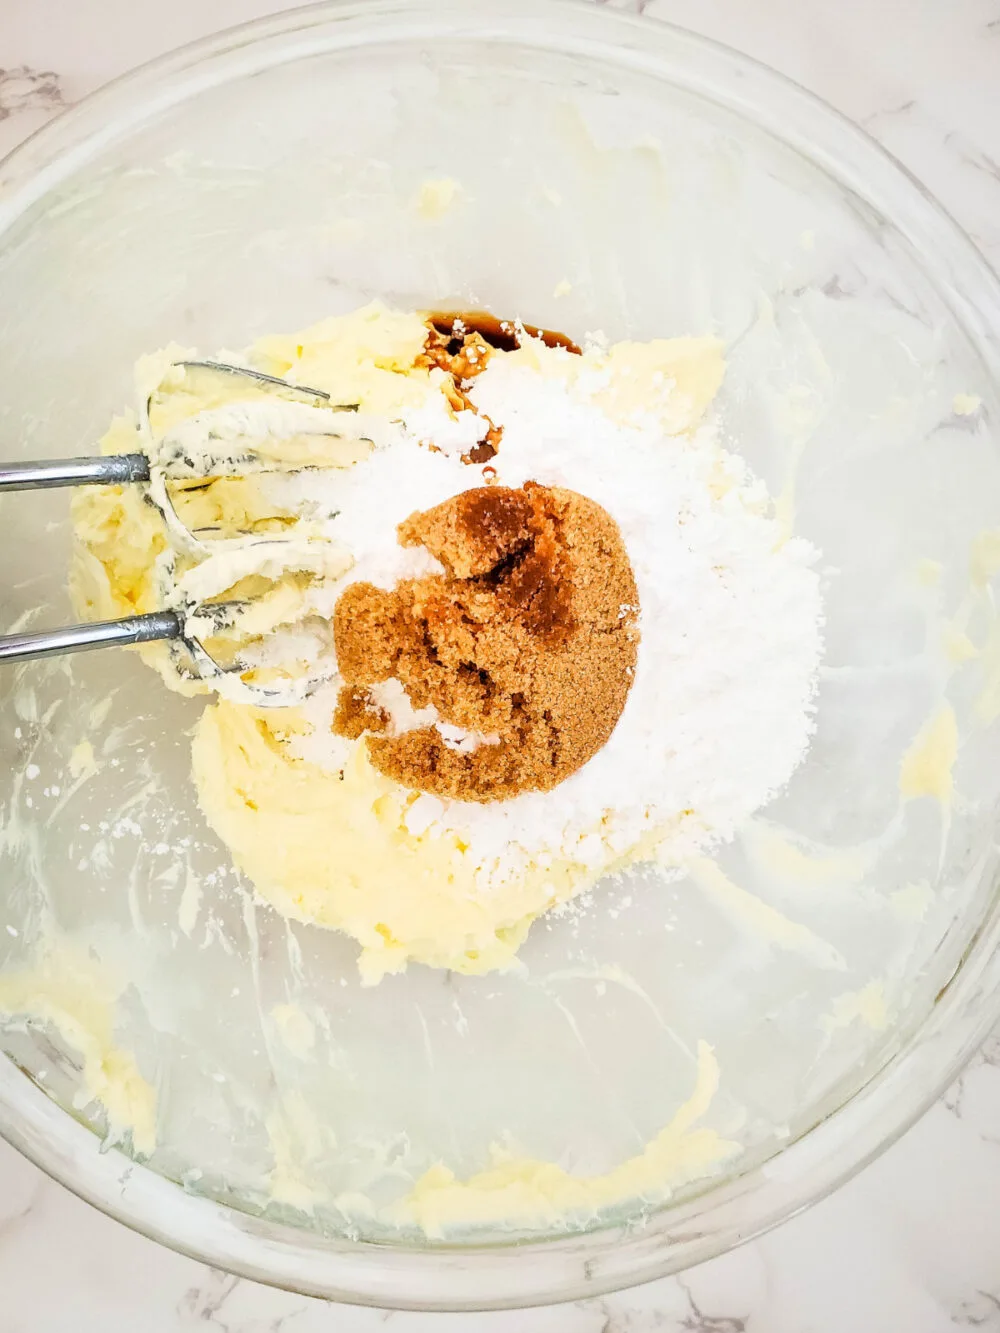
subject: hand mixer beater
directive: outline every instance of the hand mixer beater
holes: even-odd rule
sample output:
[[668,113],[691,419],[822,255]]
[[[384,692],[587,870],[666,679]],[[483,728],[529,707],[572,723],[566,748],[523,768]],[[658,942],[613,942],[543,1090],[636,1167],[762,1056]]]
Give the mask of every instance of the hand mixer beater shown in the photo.
[[224,596],[235,585],[256,575],[273,581],[289,570],[317,577],[344,572],[343,550],[327,530],[297,523],[294,533],[247,533],[208,542],[184,524],[178,514],[170,484],[209,484],[220,477],[241,477],[272,470],[321,466],[332,439],[371,444],[386,425],[363,417],[356,404],[333,404],[328,394],[249,368],[216,361],[174,361],[169,372],[189,389],[201,375],[247,386],[249,396],[197,411],[155,435],[149,418],[155,394],[142,395],[138,412],[136,453],[0,465],[0,492],[98,485],[138,486],[163,519],[168,545],[157,561],[157,589],[161,610],[52,630],[0,635],[0,664],[106,647],[166,642],[181,673],[205,682],[228,697],[260,706],[286,706],[301,701],[327,680],[333,668],[320,663],[302,677],[247,683],[247,666],[239,657],[224,665],[204,647],[213,634],[237,630],[248,609],[246,600]]

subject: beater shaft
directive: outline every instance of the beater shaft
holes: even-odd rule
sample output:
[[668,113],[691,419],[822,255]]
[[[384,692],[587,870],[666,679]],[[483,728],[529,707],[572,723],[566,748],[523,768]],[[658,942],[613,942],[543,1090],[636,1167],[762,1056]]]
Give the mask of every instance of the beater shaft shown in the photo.
[[145,455],[136,453],[60,460],[28,461],[0,465],[0,492],[68,487],[80,485],[125,484],[149,480],[149,461]]
[[0,662],[17,662],[111,646],[124,646],[182,637],[182,621],[172,612],[156,612],[117,620],[65,627],[49,631],[0,635]]

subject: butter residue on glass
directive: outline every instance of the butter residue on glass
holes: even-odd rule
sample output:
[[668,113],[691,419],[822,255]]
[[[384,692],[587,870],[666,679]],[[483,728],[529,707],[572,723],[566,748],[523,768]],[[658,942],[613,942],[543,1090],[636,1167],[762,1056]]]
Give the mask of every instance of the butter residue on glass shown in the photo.
[[700,1123],[708,1111],[718,1090],[720,1070],[711,1047],[704,1040],[698,1043],[695,1088],[668,1123],[639,1153],[600,1175],[576,1175],[553,1163],[522,1157],[496,1146],[491,1167],[463,1181],[443,1164],[429,1169],[400,1202],[388,1209],[388,1218],[398,1226],[415,1225],[429,1238],[445,1239],[450,1231],[483,1228],[547,1228],[554,1225],[582,1227],[618,1204],[640,1200],[650,1204],[662,1203],[675,1189],[710,1174],[742,1152],[741,1146]]
[[83,947],[67,937],[56,935],[45,939],[39,957],[29,965],[0,973],[0,1016],[9,1018],[24,1017],[53,1029],[82,1062],[74,1105],[80,1111],[95,1103],[103,1110],[106,1120],[105,1142],[109,1145],[129,1140],[136,1155],[149,1156],[157,1145],[157,1100],[154,1088],[141,1072],[135,1054],[116,1040],[116,1005],[126,984],[109,964],[100,962]]

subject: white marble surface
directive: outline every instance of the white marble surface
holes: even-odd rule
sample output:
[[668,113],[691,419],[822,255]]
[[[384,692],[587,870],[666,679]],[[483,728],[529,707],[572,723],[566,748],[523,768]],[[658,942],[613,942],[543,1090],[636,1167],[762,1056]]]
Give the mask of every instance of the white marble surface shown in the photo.
[[[949,1092],[904,1139],[836,1195],[764,1238],[682,1276],[599,1301],[523,1313],[444,1317],[349,1309],[258,1287],[173,1255],[97,1214],[0,1144],[0,1333],[172,1333],[199,1328],[236,1333],[366,1333],[388,1322],[403,1333],[450,1327],[465,1333],[860,1333],[937,1333],[955,1328],[1000,1332],[1000,1030]],[[632,0],[606,0],[613,8],[640,8],[725,41],[788,73],[866,126],[941,198],[995,264],[1000,266],[1000,0]],[[107,79],[177,44],[282,6],[273,0],[0,0],[0,153]]]

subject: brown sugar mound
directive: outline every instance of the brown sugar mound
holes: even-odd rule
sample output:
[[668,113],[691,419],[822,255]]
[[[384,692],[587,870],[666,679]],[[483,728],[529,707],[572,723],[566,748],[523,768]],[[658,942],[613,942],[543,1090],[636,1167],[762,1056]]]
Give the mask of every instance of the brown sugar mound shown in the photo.
[[[624,708],[636,663],[638,596],[633,572],[618,526],[598,503],[574,492],[529,482],[519,490],[495,486],[471,489],[428,511],[413,514],[398,529],[400,544],[425,547],[443,566],[446,573],[402,581],[389,592],[364,582],[349,585],[335,607],[334,630],[339,666],[345,680],[333,730],[350,737],[366,734],[370,760],[380,771],[404,785],[444,797],[485,802],[553,788],[590,759],[608,740]],[[435,725],[387,735],[388,720],[365,690],[392,677],[401,682],[414,709],[436,707],[441,721],[479,738],[474,749],[448,742]]]

